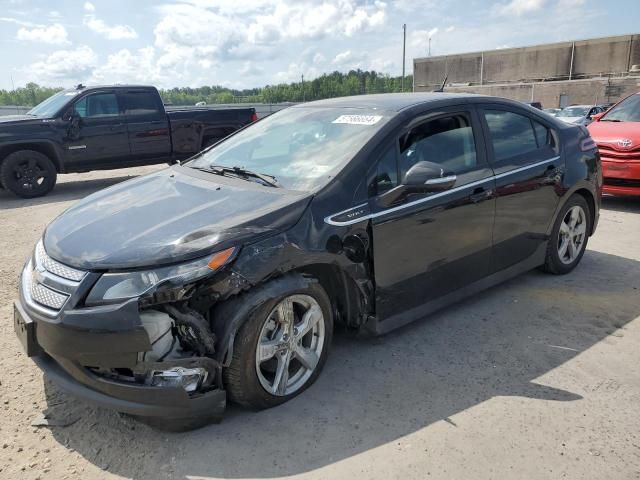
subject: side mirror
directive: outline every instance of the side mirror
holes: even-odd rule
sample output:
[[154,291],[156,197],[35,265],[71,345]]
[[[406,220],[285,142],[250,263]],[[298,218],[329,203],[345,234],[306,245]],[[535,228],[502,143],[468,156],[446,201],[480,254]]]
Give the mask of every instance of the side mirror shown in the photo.
[[399,201],[410,194],[429,193],[442,191],[450,189],[455,183],[457,178],[455,174],[446,171],[436,163],[425,161],[420,161],[413,165],[407,172],[401,184],[394,188],[382,194],[378,199],[381,206],[387,207]]
[[605,113],[606,112],[599,112],[601,113],[597,113],[590,116],[592,117],[590,117],[592,121],[599,121]]

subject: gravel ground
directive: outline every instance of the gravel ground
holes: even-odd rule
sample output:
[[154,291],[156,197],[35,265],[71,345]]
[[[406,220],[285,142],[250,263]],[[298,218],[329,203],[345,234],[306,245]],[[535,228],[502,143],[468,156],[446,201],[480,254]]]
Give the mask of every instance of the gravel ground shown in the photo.
[[[94,191],[158,167],[62,176],[54,192],[41,200],[19,200],[0,190],[0,444],[0,478],[23,479],[129,478],[142,479],[267,478],[297,476],[308,478],[559,479],[640,479],[640,219],[640,199],[605,199],[599,227],[580,266],[570,276],[556,277],[534,271],[483,293],[382,338],[364,339],[338,334],[326,367],[316,385],[294,400],[273,410],[256,413],[232,407],[223,423],[184,434],[162,433],[116,413],[86,405],[57,391],[22,353],[12,328],[12,307],[19,271],[46,224],[73,202]],[[33,426],[45,414],[55,426]]]

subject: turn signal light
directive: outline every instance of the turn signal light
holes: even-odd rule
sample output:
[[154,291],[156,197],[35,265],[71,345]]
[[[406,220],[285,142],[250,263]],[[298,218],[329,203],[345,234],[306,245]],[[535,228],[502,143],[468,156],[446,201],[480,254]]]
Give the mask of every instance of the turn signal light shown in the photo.
[[208,263],[208,267],[213,270],[216,270],[226,264],[233,255],[235,251],[235,247],[231,247],[229,248],[218,252],[213,255]]

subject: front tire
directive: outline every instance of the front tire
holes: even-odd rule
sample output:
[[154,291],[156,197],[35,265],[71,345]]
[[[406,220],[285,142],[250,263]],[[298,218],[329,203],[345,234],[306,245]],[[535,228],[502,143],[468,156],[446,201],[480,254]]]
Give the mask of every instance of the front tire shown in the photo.
[[45,155],[37,151],[29,150],[22,150],[11,153],[5,158],[0,167],[0,183],[7,189],[16,195],[22,198],[33,198],[43,196],[50,192],[56,184],[57,174],[55,166],[51,160]]
[[577,266],[585,252],[591,226],[591,214],[590,209],[584,197],[578,194],[574,194],[568,200],[560,212],[555,222],[547,248],[547,255],[542,270],[554,274],[567,274]]
[[256,409],[265,409],[279,405],[298,395],[315,382],[326,362],[333,332],[333,323],[331,303],[325,291],[316,279],[296,275],[293,279],[289,278],[287,290],[274,298],[268,298],[252,310],[236,335],[231,363],[224,373],[224,379],[229,399],[241,405]]

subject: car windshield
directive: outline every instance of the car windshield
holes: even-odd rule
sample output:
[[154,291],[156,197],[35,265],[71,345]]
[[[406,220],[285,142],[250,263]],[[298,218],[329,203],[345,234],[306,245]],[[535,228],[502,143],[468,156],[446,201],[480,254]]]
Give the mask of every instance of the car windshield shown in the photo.
[[609,121],[632,122],[640,122],[640,95],[636,94],[627,98],[611,109],[604,115],[601,121]]
[[567,107],[558,112],[557,117],[579,117],[586,116],[590,108],[588,107]]
[[28,115],[31,115],[45,118],[54,116],[69,102],[71,98],[80,93],[76,91],[61,91],[48,98],[27,112]]
[[323,185],[338,173],[390,118],[388,112],[361,109],[309,107],[292,107],[276,113],[239,132],[185,165],[194,168],[208,169],[213,166],[222,167],[238,167],[274,177],[279,184],[287,189],[309,191]]

